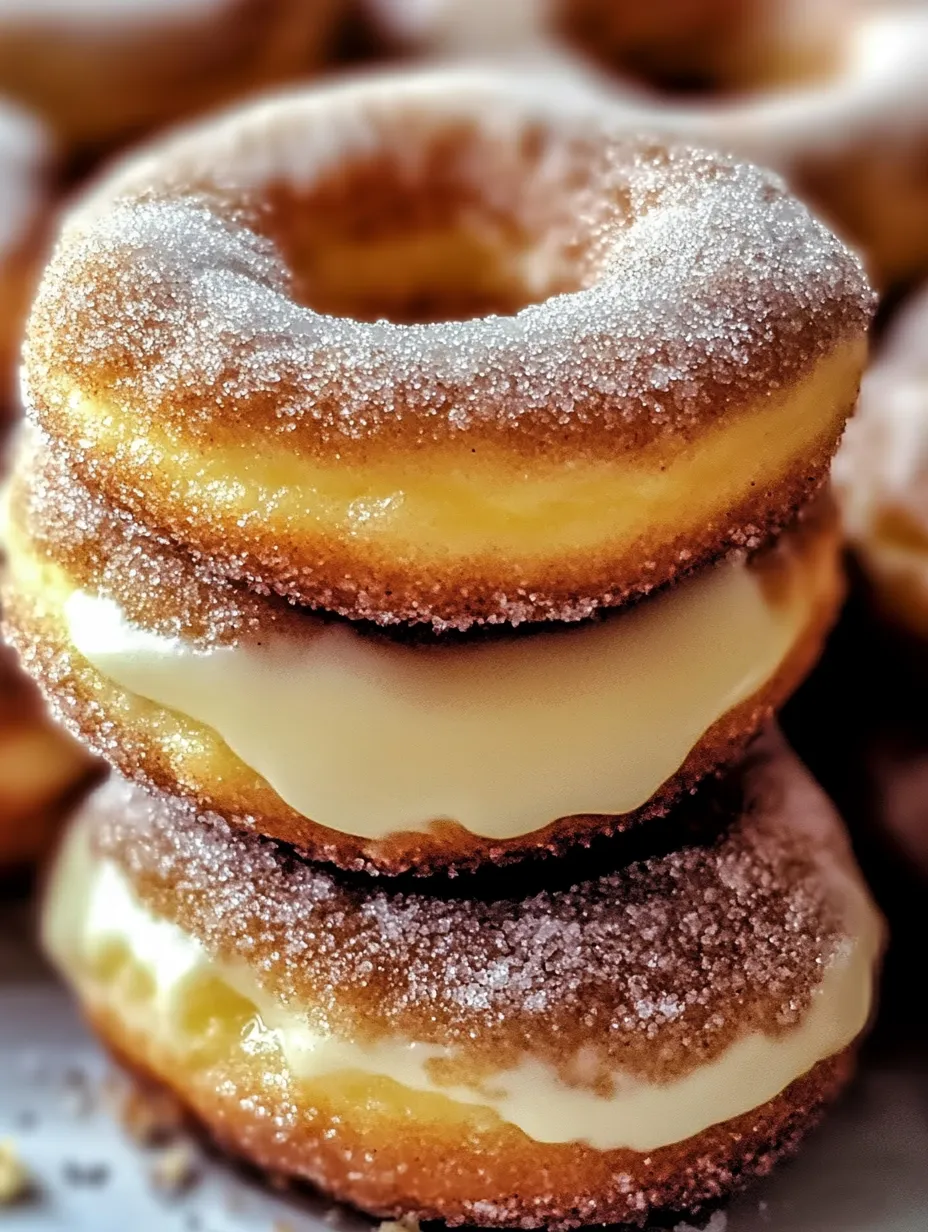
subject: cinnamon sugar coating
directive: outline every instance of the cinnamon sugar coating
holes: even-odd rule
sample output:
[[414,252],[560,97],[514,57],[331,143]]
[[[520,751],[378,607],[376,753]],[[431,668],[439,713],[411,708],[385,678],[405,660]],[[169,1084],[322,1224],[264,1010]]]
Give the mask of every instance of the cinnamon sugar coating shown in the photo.
[[[370,457],[375,447],[492,435],[530,457],[540,445],[599,453],[639,449],[668,433],[696,437],[700,429],[786,382],[867,324],[873,301],[857,260],[771,174],[732,158],[610,130],[608,115],[555,113],[538,98],[510,96],[498,81],[429,91],[428,79],[352,92],[343,86],[257,107],[177,139],[119,172],[67,221],[35,307],[27,352],[27,387],[41,417],[55,420],[57,378],[118,395],[121,407],[213,441],[249,429],[286,437],[288,449],[308,455]],[[513,244],[510,297],[501,314],[415,323],[416,303],[389,301],[398,292],[376,286],[363,297],[294,264],[318,243],[314,228],[342,243],[394,235],[400,211],[413,207],[409,230],[463,227],[469,209]],[[353,319],[328,314],[329,298],[340,294],[352,300]],[[435,312],[445,309],[444,299],[472,289],[437,286]],[[499,200],[480,200],[481,176],[492,177]],[[517,261],[534,259],[533,286]],[[425,109],[441,100],[437,119]],[[493,107],[509,111],[494,122]]]
[[243,963],[267,994],[306,1013],[312,1027],[353,1039],[410,1038],[457,1048],[466,1064],[496,1071],[527,1053],[560,1071],[586,1047],[605,1064],[658,1081],[686,1073],[714,1058],[746,1031],[776,1034],[800,1023],[829,960],[852,935],[848,876],[859,884],[847,842],[829,804],[777,737],[767,736],[757,744],[725,796],[705,794],[674,820],[671,848],[652,827],[645,848],[616,843],[607,858],[624,862],[603,873],[604,851],[546,868],[543,885],[530,872],[486,874],[454,883],[382,883],[330,872],[297,859],[283,846],[232,831],[219,818],[203,816],[177,799],[144,793],[115,778],[86,806],[96,852],[119,863],[146,905],[199,939],[209,953],[226,963]]
[[[770,535],[818,485],[854,393],[776,478],[754,483],[747,458],[743,486],[700,527],[660,528],[619,549],[591,540],[587,551],[529,549],[500,562],[495,524],[510,526],[521,502],[542,499],[523,479],[580,483],[618,465],[658,472],[768,399],[782,397],[839,349],[860,342],[873,304],[858,261],[770,175],[735,160],[614,131],[587,99],[548,96],[534,83],[463,73],[375,78],[257,105],[173,139],[117,171],[69,218],[35,304],[26,352],[26,397],[32,411],[89,486],[160,534],[181,540],[229,576],[350,617],[464,628],[476,622],[574,618],[620,602],[733,545]],[[483,537],[436,548],[422,520],[409,543],[389,532],[415,488],[457,527],[487,525]],[[321,522],[328,495],[346,484],[358,493],[337,516]],[[316,496],[301,513],[290,502],[316,485]],[[93,434],[75,405],[92,405]],[[219,468],[201,485],[199,464]]]

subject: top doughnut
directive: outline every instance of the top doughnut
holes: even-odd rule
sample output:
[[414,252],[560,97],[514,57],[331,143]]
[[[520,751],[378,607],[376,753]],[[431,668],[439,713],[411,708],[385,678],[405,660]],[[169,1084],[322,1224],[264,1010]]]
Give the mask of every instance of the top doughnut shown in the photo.
[[859,263],[772,175],[731,159],[621,132],[587,95],[524,75],[447,71],[378,76],[253,104],[161,143],[119,169],[68,218],[34,306],[25,354],[25,402],[91,491],[248,584],[351,617],[465,629],[474,623],[577,618],[623,602],[737,546],[754,546],[783,526],[819,486],[856,395],[873,299]]

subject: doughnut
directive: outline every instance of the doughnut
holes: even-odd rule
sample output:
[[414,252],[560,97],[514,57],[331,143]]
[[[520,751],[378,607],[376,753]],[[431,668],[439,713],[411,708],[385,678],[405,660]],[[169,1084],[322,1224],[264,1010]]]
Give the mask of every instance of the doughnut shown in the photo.
[[0,0],[0,93],[27,105],[45,118],[67,149],[84,150],[99,148],[259,88],[297,76],[319,66],[329,52],[334,19],[341,13],[339,0],[29,0]]
[[515,0],[511,6],[488,0],[371,0],[380,25],[400,40],[435,54],[533,60],[612,99],[629,124],[726,149],[781,172],[796,192],[865,255],[869,273],[883,287],[910,282],[928,269],[928,184],[923,169],[928,149],[928,12],[923,4],[897,0],[572,0]]
[[93,764],[84,749],[48,720],[37,690],[19,669],[10,650],[0,644],[0,874],[31,864],[53,850],[56,835],[70,803],[74,801],[81,787],[92,779]]
[[0,424],[9,415],[15,390],[14,375],[29,307],[41,269],[42,251],[50,213],[52,146],[51,136],[35,117],[0,99]]
[[387,47],[460,56],[539,53],[556,38],[599,61],[610,72],[619,67],[630,76],[677,91],[735,90],[791,81],[827,59],[833,27],[846,0],[668,0],[642,4],[634,0],[511,0],[503,5],[493,0],[367,0],[367,18]]
[[661,815],[704,776],[731,762],[814,664],[843,594],[836,521],[829,501],[809,510],[773,546],[754,554],[737,553],[623,610],[580,624],[435,636],[353,624],[255,593],[164,541],[83,484],[61,452],[33,426],[23,433],[7,501],[8,573],[4,595],[7,629],[62,722],[124,775],[182,796],[240,826],[292,843],[309,855],[351,869],[424,873],[549,852]]
[[838,20],[847,20],[847,10],[855,8],[856,0],[652,0],[646,5],[635,0],[548,0],[549,18],[555,31],[587,54],[595,54],[609,70],[617,67],[649,84],[680,92],[745,91],[764,85],[778,87],[821,69],[833,51],[829,39]]
[[923,725],[905,733],[897,731],[877,733],[867,751],[867,766],[873,794],[874,813],[873,820],[878,833],[885,837],[908,873],[914,874],[915,887],[921,896],[924,881],[928,879],[928,758],[928,735]]
[[24,395],[30,412],[92,491],[235,581],[352,619],[463,631],[475,624],[574,620],[622,604],[736,548],[761,544],[789,523],[820,486],[857,392],[873,298],[858,261],[769,174],[730,158],[620,132],[589,97],[528,74],[448,70],[361,78],[250,105],[163,142],[123,165],[68,217],[34,304],[25,352]]
[[910,282],[928,269],[928,230],[923,223],[928,209],[928,183],[922,169],[928,152],[928,80],[923,70],[928,48],[928,12],[923,5],[895,2],[837,5],[831,56],[803,80],[788,88],[761,90],[745,98],[708,100],[702,105],[668,107],[666,127],[681,136],[726,148],[783,172],[793,189],[864,256],[869,273],[882,289]]
[[845,531],[868,580],[870,592],[879,610],[896,626],[923,642],[928,640],[928,355],[928,293],[924,290],[907,302],[892,322],[875,361],[863,381],[858,415],[852,420],[833,466],[835,487],[839,499]]
[[721,1199],[789,1154],[846,1082],[872,1008],[883,931],[832,806],[775,733],[765,734],[721,795],[696,797],[673,821],[672,844],[631,849],[620,840],[590,859],[547,867],[544,887],[522,873],[438,883],[371,880],[305,863],[268,840],[238,832],[169,795],[150,795],[115,777],[92,798],[71,830],[50,884],[44,916],[44,942],[103,1040],[140,1075],[168,1088],[221,1145],[278,1176],[304,1179],[374,1215],[526,1229],[645,1222],[661,1212],[690,1212]]

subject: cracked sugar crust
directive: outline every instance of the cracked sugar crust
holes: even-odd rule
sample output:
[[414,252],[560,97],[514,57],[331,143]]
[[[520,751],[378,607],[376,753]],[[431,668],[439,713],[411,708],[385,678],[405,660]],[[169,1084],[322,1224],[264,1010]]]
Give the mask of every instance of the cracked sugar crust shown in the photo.
[[800,1022],[831,958],[854,939],[849,901],[862,891],[844,834],[830,806],[777,736],[760,741],[726,791],[702,794],[663,831],[657,824],[641,842],[615,841],[608,852],[629,861],[602,874],[604,848],[539,872],[502,870],[453,882],[384,882],[325,871],[272,842],[233,832],[218,818],[201,816],[175,798],[151,796],[114,778],[87,807],[97,852],[118,861],[152,911],[178,922],[219,959],[244,962],[266,990],[326,1030],[358,1037],[400,1036],[458,1047],[466,1064],[498,1069],[528,1052],[562,1070],[568,1057],[589,1055],[652,1079],[685,1073],[713,1058],[743,1032],[786,1030]]
[[[873,302],[858,261],[769,174],[729,158],[622,132],[592,101],[491,72],[376,77],[252,106],[154,147],[113,174],[67,221],[33,311],[26,351],[25,400],[89,488],[253,588],[356,619],[464,630],[475,624],[574,619],[630,600],[735,546],[762,544],[814,495],[856,392],[857,366]],[[698,517],[686,513],[686,460],[758,408],[789,407],[791,393],[838,357],[848,357],[804,443],[766,474],[763,454],[737,449],[723,464],[733,489]],[[617,531],[609,501],[625,516],[640,473],[657,481],[674,465],[681,484],[638,530]]]

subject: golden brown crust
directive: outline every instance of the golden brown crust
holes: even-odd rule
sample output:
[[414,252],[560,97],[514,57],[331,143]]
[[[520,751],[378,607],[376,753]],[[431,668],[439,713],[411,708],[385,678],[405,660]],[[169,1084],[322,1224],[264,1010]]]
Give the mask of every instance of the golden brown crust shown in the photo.
[[[722,158],[610,131],[608,119],[490,76],[382,78],[252,108],[164,145],[115,175],[69,220],[36,302],[27,346],[27,383],[32,412],[100,496],[256,587],[354,618],[466,627],[476,622],[576,618],[648,590],[733,545],[772,535],[821,482],[850,404],[872,300],[856,260],[766,174]],[[775,475],[734,467],[737,490],[696,527],[659,524],[619,543],[608,535],[549,551],[500,554],[499,528],[539,518],[539,499],[559,518],[579,517],[575,506],[610,469],[659,473],[694,456],[721,429],[778,405],[839,352],[848,360],[825,411]],[[416,483],[447,517],[479,537],[477,548],[388,533]],[[324,521],[325,490],[289,513],[320,482],[342,491],[349,478],[358,495]],[[262,467],[254,506],[240,511],[215,500]],[[441,250],[440,269],[461,267],[443,283],[415,245]],[[216,486],[195,487],[201,464],[218,466]],[[398,251],[424,270],[397,280]],[[91,438],[74,396],[93,402]],[[673,238],[654,220],[679,211]]]
[[[215,1142],[272,1175],[302,1180],[377,1217],[444,1221],[450,1225],[564,1229],[593,1224],[643,1225],[664,1214],[696,1214],[717,1204],[790,1157],[852,1077],[857,1057],[853,1047],[821,1063],[763,1106],[680,1143],[644,1155],[629,1151],[598,1151],[582,1144],[539,1144],[504,1122],[489,1129],[457,1121],[449,1127],[424,1125],[412,1119],[404,1123],[370,1108],[362,1130],[318,1097],[311,1108],[301,1104],[298,1092],[269,1079],[256,1092],[253,1073],[222,1065],[185,1074],[175,1059],[125,1027],[113,1014],[89,1006],[92,1024],[117,1057],[145,1082],[170,1091]],[[530,1193],[528,1178],[543,1178],[542,1192]]]
[[167,14],[152,0],[147,15],[138,4],[130,15],[113,14],[105,23],[101,14],[64,14],[56,20],[35,14],[28,0],[5,5],[0,28],[0,90],[43,115],[67,145],[79,149],[99,148],[271,84],[301,75],[319,65],[328,52],[333,21],[343,8],[337,0],[225,0],[223,4],[190,5],[183,11],[175,4]]
[[540,562],[508,559],[502,568],[491,552],[478,559],[409,559],[351,539],[334,541],[303,528],[282,534],[256,520],[235,531],[203,520],[173,504],[174,490],[149,473],[143,495],[117,461],[81,453],[59,437],[55,447],[71,460],[82,481],[104,493],[112,487],[118,491],[118,508],[134,518],[149,519],[155,534],[182,542],[207,570],[303,606],[381,625],[428,623],[439,632],[463,631],[485,624],[583,620],[599,611],[617,608],[716,561],[732,550],[758,550],[784,532],[827,483],[830,464],[844,421],[829,425],[820,439],[774,487],[750,483],[740,504],[722,509],[696,533],[638,538],[633,545],[548,556]]

